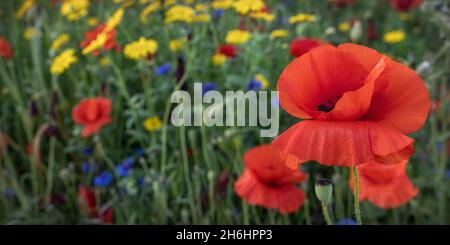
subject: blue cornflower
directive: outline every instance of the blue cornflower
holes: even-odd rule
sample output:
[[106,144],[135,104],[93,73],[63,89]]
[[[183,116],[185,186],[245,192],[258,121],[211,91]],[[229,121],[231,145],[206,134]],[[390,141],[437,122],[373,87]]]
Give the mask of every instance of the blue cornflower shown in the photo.
[[11,198],[15,196],[15,194],[14,190],[13,190],[10,188],[5,188],[3,192],[3,195],[7,198]]
[[143,148],[138,148],[135,150],[135,154],[139,157],[146,155],[145,154],[145,149]]
[[202,86],[202,93],[203,95],[207,93],[207,92],[212,90],[216,90],[218,86],[217,85],[216,83],[209,82],[207,83],[203,83]]
[[95,166],[92,164],[88,162],[84,162],[83,164],[82,162],[81,169],[82,173],[86,174],[94,171],[95,170]]
[[348,218],[344,218],[346,219],[342,219],[336,222],[336,225],[357,225],[357,222],[355,220]]
[[215,18],[219,18],[223,15],[224,11],[223,9],[216,9],[213,13],[213,17]]
[[247,88],[249,89],[247,90],[258,90],[262,88],[262,84],[261,81],[255,80],[257,79],[254,79],[250,80],[250,81]]
[[85,147],[83,150],[83,154],[84,156],[88,156],[92,155],[93,149],[92,147]]
[[444,150],[444,148],[445,144],[442,142],[438,142],[436,145],[438,151],[440,152]]
[[127,168],[122,164],[118,165],[117,164],[116,169],[117,175],[120,177],[125,177],[129,175],[129,169]]
[[112,181],[113,179],[113,175],[108,171],[103,171],[100,175],[96,176],[93,181],[95,186],[104,187],[108,186]]
[[450,180],[450,170],[447,170],[446,173],[447,178],[449,178]]
[[135,159],[133,156],[129,156],[131,157],[127,157],[122,163],[122,166],[127,169],[127,170],[131,168],[134,163]]
[[172,65],[169,63],[165,63],[167,64],[164,64],[156,68],[155,71],[156,75],[160,76],[163,75],[168,74],[171,70],[172,69]]
[[144,185],[145,181],[145,179],[143,178],[138,178],[136,182],[137,185],[140,186]]

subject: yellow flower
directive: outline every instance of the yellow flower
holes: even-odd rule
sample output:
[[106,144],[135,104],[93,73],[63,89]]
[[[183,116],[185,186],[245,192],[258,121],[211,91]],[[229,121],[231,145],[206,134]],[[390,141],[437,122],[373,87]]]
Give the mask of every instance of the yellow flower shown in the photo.
[[107,20],[105,30],[104,28],[104,32],[108,32],[114,29],[121,21],[124,14],[124,9],[122,8],[120,8]]
[[106,57],[104,57],[99,60],[100,64],[100,65],[105,66],[106,66],[110,64],[110,60]]
[[89,26],[93,26],[97,25],[98,21],[96,18],[92,17],[91,17],[89,18],[88,18],[87,22]]
[[175,5],[168,10],[166,11],[165,18],[165,23],[171,23],[179,21],[182,22],[191,23],[195,14],[195,12],[193,8],[187,6],[179,5]]
[[250,14],[250,17],[254,19],[267,21],[268,22],[273,21],[275,18],[276,17],[272,14],[265,12],[262,11],[258,12],[254,12]]
[[195,15],[192,20],[194,22],[207,22],[211,19],[210,18],[209,14],[198,14],[200,15]]
[[23,18],[24,16],[27,12],[34,4],[34,0],[25,0],[17,11],[16,14],[16,18],[19,19]]
[[339,31],[343,32],[347,32],[350,28],[350,23],[348,22],[342,22],[340,23],[339,23],[338,27]]
[[289,23],[292,24],[300,22],[312,22],[316,21],[316,16],[314,15],[301,13],[290,17],[289,19]]
[[139,17],[140,17],[140,21],[143,23],[146,23],[147,21],[147,16],[158,10],[161,6],[160,1],[155,1],[150,4],[142,10]]
[[158,116],[153,116],[155,117],[151,117],[145,120],[143,124],[144,124],[144,127],[147,131],[152,132],[161,129],[162,125],[162,122]]
[[27,27],[24,32],[23,35],[26,40],[29,40],[33,38],[37,35],[38,35],[38,32],[35,28],[31,27]]
[[391,31],[384,34],[384,42],[391,44],[393,44],[401,42],[405,40],[406,36],[405,32],[404,32],[400,30],[393,30],[395,31]]
[[78,59],[75,55],[75,50],[73,49],[67,49],[53,59],[50,71],[53,74],[57,75],[61,74],[69,68],[73,63],[77,62]]
[[282,29],[275,29],[277,30],[273,30],[270,35],[270,39],[272,39],[285,37],[290,33],[286,30]]
[[146,39],[142,37],[139,40],[126,45],[124,49],[124,54],[127,58],[135,60],[144,59],[148,57],[149,55],[153,55],[157,52],[158,44],[155,40],[151,39]]
[[254,11],[255,12],[261,11],[265,6],[265,4],[263,0],[239,0],[235,2],[234,2],[233,6],[237,13],[244,15]]
[[175,52],[182,48],[186,42],[186,39],[185,38],[182,38],[178,39],[170,40],[169,45],[170,50],[173,52]]
[[98,35],[97,35],[96,39],[92,41],[89,45],[82,50],[82,54],[84,55],[88,54],[93,51],[101,48],[102,47],[103,47],[106,42],[107,38],[107,33],[103,32]]
[[228,58],[224,55],[219,53],[217,53],[212,56],[212,61],[215,66],[219,66],[225,63],[227,59]]
[[89,0],[64,0],[61,7],[61,14],[71,21],[77,20],[87,15],[88,11],[89,4]]
[[211,7],[214,9],[228,9],[232,7],[233,5],[233,0],[215,0],[211,3]]
[[230,44],[234,44],[238,45],[246,43],[250,38],[251,37],[251,33],[247,31],[238,29],[236,29],[228,32],[226,36],[226,42]]
[[208,5],[200,3],[199,3],[195,5],[195,10],[198,11],[204,11],[208,10]]
[[64,34],[59,35],[52,43],[50,49],[52,50],[56,50],[60,48],[61,46],[70,41],[70,37],[69,35],[64,33]]
[[263,89],[264,89],[268,88],[270,83],[268,81],[263,74],[259,74],[255,75],[255,80],[259,81],[259,83],[260,81]]

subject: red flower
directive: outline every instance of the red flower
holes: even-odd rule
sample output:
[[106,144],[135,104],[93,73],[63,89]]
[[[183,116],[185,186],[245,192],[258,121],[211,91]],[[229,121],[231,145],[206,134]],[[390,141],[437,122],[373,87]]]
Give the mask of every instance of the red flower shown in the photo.
[[96,219],[101,218],[103,224],[112,224],[113,222],[113,217],[114,215],[113,210],[111,207],[107,207],[103,208],[99,211],[96,204],[96,193],[83,185],[79,187],[79,191],[78,195],[80,208],[81,210],[87,217]]
[[301,190],[296,187],[295,183],[299,183],[305,180],[306,176],[302,172],[290,170],[282,164],[280,153],[269,145],[263,145],[250,149],[244,156],[244,160],[245,166],[243,174],[235,183],[235,192],[242,198],[246,200],[249,204],[262,206],[266,208],[278,209],[282,213],[289,213],[298,210],[304,201],[305,196]]
[[371,19],[369,22],[366,36],[368,41],[373,41],[377,39],[378,38],[378,34],[376,26],[376,22],[375,21]]
[[290,54],[296,57],[299,57],[303,55],[313,49],[324,44],[321,40],[315,39],[309,39],[300,38],[293,40],[290,45]]
[[290,63],[280,76],[277,86],[281,106],[290,114],[301,119],[307,119],[291,127],[274,141],[273,145],[290,155],[286,158],[288,165],[296,169],[299,162],[314,161],[327,165],[350,166],[375,161],[386,164],[394,164],[407,159],[413,152],[413,140],[405,135],[416,131],[422,127],[427,117],[430,107],[429,94],[423,82],[415,72],[406,66],[391,59],[370,48],[354,44],[344,44],[336,47],[327,44],[317,48]]
[[[114,49],[118,52],[120,50],[120,46],[116,43],[115,38],[116,31],[113,29],[106,34],[107,36],[105,44],[103,45],[102,49],[93,51],[92,54],[95,56],[99,55],[102,51],[108,51]],[[103,24],[100,24],[93,30],[85,33],[85,38],[81,43],[79,47],[84,48],[88,46],[103,32],[106,27],[106,24],[102,23]]]
[[[417,195],[418,191],[411,182],[408,177],[406,172],[407,160],[405,160],[398,164],[392,165],[387,165],[371,162],[364,164],[358,166],[359,188],[359,200],[362,201],[367,200],[381,208],[394,208],[405,204]],[[354,179],[352,174],[349,180],[349,185],[353,191],[354,186]]]
[[2,57],[6,59],[11,59],[13,56],[13,52],[12,48],[10,44],[7,40],[2,37],[0,37],[0,57]]
[[79,189],[78,195],[80,208],[83,213],[89,217],[93,217],[97,216],[97,211],[95,197],[95,192],[84,186],[80,186]]
[[219,47],[217,53],[222,54],[230,58],[233,58],[237,56],[238,48],[232,45],[222,45],[220,46]]
[[352,5],[356,3],[356,0],[331,0],[336,6],[341,7],[345,7],[349,5]]
[[91,98],[83,100],[76,106],[72,113],[73,120],[77,123],[85,126],[82,132],[82,137],[87,137],[98,132],[101,128],[103,126],[112,122],[110,115],[111,109],[111,102],[109,99],[102,97],[97,98]]
[[422,0],[389,0],[391,5],[398,11],[403,12],[408,12],[411,8],[415,8],[420,6],[422,2]]

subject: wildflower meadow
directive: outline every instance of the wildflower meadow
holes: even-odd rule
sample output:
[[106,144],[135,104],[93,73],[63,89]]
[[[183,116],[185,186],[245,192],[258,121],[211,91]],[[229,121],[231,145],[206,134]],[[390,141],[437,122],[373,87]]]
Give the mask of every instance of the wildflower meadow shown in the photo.
[[205,1],[187,0],[0,0],[0,224],[251,224],[363,225],[450,224],[450,0],[217,0]]

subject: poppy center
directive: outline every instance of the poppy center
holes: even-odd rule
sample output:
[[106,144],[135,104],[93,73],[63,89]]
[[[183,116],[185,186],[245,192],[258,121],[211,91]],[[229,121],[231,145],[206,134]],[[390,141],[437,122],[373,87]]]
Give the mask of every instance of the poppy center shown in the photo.
[[325,112],[329,112],[333,110],[335,106],[335,105],[340,98],[342,96],[332,96],[331,98],[327,99],[325,103],[321,103],[317,105],[317,110],[320,111]]

